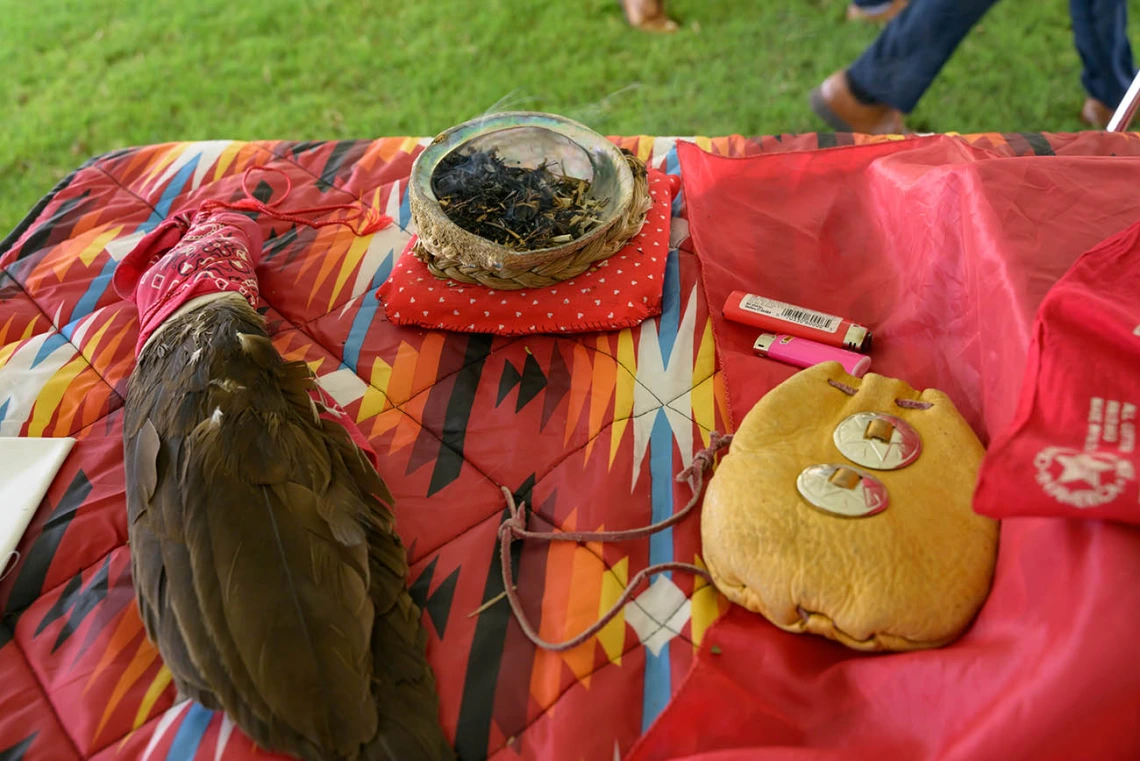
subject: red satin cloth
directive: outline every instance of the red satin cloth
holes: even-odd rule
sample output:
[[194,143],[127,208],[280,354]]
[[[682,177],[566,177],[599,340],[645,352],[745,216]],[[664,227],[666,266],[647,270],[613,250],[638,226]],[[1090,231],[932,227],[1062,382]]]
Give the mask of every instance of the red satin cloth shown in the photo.
[[[847,317],[875,330],[872,371],[947,392],[985,442],[1011,424],[1017,407],[1037,308],[1049,290],[1081,254],[1140,218],[1135,192],[1140,166],[1134,159],[1063,157],[1002,158],[945,137],[805,153],[772,154],[740,159],[715,157],[688,143],[679,147],[692,240],[701,264],[734,420],[739,420],[760,396],[796,370],[752,354],[755,330],[725,322],[721,309],[729,293],[737,288]],[[994,589],[970,631],[944,649],[902,654],[863,655],[821,638],[785,633],[738,606],[706,633],[697,662],[671,703],[625,761],[799,761],[804,759],[937,761],[1140,759],[1140,663],[1134,639],[1140,628],[1140,531],[1130,526],[1093,520],[1020,518],[1003,521]],[[1112,345],[1089,341],[1085,358],[1090,374]],[[1140,300],[1116,290],[1108,298]]]
[[1018,413],[1014,424],[995,439],[982,469],[973,505],[978,512],[998,518],[1021,516],[1058,516],[1111,519],[1140,524],[1140,456],[1137,452],[1137,419],[1140,406],[1140,224],[1136,224],[1085,254],[1047,295],[1038,314]]

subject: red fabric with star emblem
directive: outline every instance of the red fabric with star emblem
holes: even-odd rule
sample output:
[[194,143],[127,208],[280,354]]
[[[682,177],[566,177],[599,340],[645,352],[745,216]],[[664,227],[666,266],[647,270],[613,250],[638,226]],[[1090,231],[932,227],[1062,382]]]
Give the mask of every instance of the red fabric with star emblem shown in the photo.
[[982,469],[974,504],[978,512],[998,518],[1021,516],[1066,516],[1072,518],[1110,519],[1140,524],[1137,472],[1140,462],[1136,449],[1137,410],[1140,405],[1140,269],[1140,227],[1140,222],[1087,252],[1045,297],[1036,318],[1020,405],[1014,424],[993,442]]
[[178,215],[165,221],[145,236],[116,268],[112,282],[117,293],[138,306],[140,327],[135,353],[140,352],[149,337],[164,320],[189,300],[213,293],[232,291],[241,294],[253,307],[257,307],[258,285],[254,272],[261,250],[263,237],[258,225],[246,216],[238,213],[200,211]]
[[661,313],[662,288],[669,245],[671,202],[679,186],[679,179],[650,168],[649,185],[654,203],[640,232],[622,250],[589,271],[567,281],[546,288],[503,291],[440,280],[431,275],[424,263],[409,253],[417,238],[411,238],[391,276],[376,293],[392,323],[458,332],[509,335],[606,331],[635,326]]

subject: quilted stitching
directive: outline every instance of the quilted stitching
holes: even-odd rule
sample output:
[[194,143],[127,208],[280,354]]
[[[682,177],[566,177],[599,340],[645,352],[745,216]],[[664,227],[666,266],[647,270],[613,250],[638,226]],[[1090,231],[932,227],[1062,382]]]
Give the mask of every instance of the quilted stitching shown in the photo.
[[[80,440],[21,544],[21,561],[1,584],[0,758],[253,758],[255,751],[227,719],[175,699],[169,676],[142,633],[130,589],[118,421],[137,328],[134,313],[104,285],[117,260],[161,219],[210,197],[233,198],[248,165],[279,166],[294,178],[293,204],[366,201],[399,222],[366,241],[337,230],[296,229],[266,220],[266,264],[259,273],[267,320],[279,351],[311,362],[326,389],[353,415],[382,457],[383,473],[397,496],[399,525],[410,547],[412,590],[425,608],[431,660],[440,678],[442,721],[466,758],[599,758],[620,754],[640,735],[683,676],[703,633],[726,605],[711,588],[680,576],[659,581],[681,591],[637,598],[649,648],[623,615],[591,642],[564,654],[534,652],[501,602],[495,534],[504,512],[497,488],[502,483],[533,507],[532,526],[541,529],[616,529],[645,525],[688,497],[671,480],[715,429],[725,430],[726,416],[695,256],[671,250],[663,316],[636,329],[609,334],[507,339],[400,329],[386,322],[374,294],[412,232],[405,196],[407,176],[422,139],[392,138],[364,143],[219,142],[157,145],[115,152],[92,161],[61,185],[0,255],[0,374],[7,370],[15,385],[0,389],[0,425],[7,435],[76,435]],[[545,637],[567,638],[595,619],[635,571],[666,556],[699,563],[697,522],[689,521],[647,543],[579,547],[531,543],[515,547],[519,593]],[[849,143],[849,136],[697,140],[704,148],[731,155]],[[618,142],[670,173],[679,173],[671,139],[621,138]],[[1034,151],[1032,143],[991,135],[972,138],[977,144],[1016,153]],[[676,603],[664,608],[646,602],[657,597]],[[683,200],[676,201],[674,219],[683,221]],[[678,636],[661,636],[666,623]]]

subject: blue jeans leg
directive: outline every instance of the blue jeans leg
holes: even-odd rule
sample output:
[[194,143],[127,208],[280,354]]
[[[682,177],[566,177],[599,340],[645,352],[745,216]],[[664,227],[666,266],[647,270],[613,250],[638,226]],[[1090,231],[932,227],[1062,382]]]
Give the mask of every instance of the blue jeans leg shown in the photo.
[[913,0],[902,13],[886,26],[876,40],[848,70],[847,75],[853,93],[863,102],[886,104],[905,113],[911,112],[967,33],[998,0]]
[[1127,4],[1125,0],[1069,0],[1076,48],[1083,63],[1082,84],[1088,94],[1110,108],[1117,108],[1135,74],[1131,49],[1127,33]]

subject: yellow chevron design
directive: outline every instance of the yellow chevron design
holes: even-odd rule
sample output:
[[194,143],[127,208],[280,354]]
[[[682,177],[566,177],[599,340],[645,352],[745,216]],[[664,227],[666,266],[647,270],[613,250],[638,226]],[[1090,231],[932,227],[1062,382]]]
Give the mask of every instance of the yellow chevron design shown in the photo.
[[616,376],[619,370],[614,359],[608,355],[608,337],[600,336],[595,340],[598,351],[594,356],[594,361],[591,386],[592,392],[588,399],[589,408],[588,419],[588,440],[584,450],[584,460],[588,461],[603,425],[610,400],[614,396]]
[[331,311],[336,303],[349,277],[363,258],[372,240],[373,235],[369,235],[354,238],[345,255],[328,301],[328,309]]
[[134,719],[132,731],[136,730],[144,724],[157,701],[165,689],[172,681],[172,674],[165,663],[159,670],[144,696]]
[[[312,283],[305,306],[310,306],[317,293],[327,280],[336,262],[341,259],[355,239],[355,234],[339,226],[335,228],[329,227],[320,228],[310,252],[323,251],[322,255],[309,255],[305,264],[298,273],[296,283],[306,280]],[[307,271],[316,260],[321,263],[315,276]]]
[[178,142],[169,145],[160,158],[152,164],[149,170],[142,179],[140,184],[145,185],[149,183],[153,180],[172,163],[183,154],[186,148],[191,143],[185,142]]
[[[598,616],[603,615],[620,597],[628,583],[629,557],[624,557],[603,574],[601,581],[602,586],[598,609]],[[598,633],[597,638],[610,661],[620,667],[625,638],[625,627],[624,610],[622,610]]]
[[653,151],[654,143],[654,138],[650,136],[640,136],[638,139],[638,144],[637,157],[643,162],[649,162],[651,156]]
[[381,413],[390,404],[386,393],[393,368],[380,357],[376,357],[373,362],[372,372],[358,411],[356,420],[357,424]]
[[[694,591],[691,597],[691,638],[695,649],[699,647],[707,630],[721,616],[720,593],[715,587],[703,578],[697,577],[694,583]],[[694,564],[703,570],[707,570],[699,555],[694,557]]]
[[102,716],[92,737],[92,741],[98,738],[114,710],[117,708],[129,688],[135,684],[158,657],[158,650],[151,645],[147,639],[143,638],[131,662],[122,673],[106,705]]
[[637,366],[632,331],[627,328],[619,332],[618,341],[617,359],[620,366],[617,372],[615,387],[615,400],[609,461],[609,466],[611,470],[623,436],[632,414],[636,370]]
[[105,231],[93,238],[77,255],[84,265],[89,267],[99,253],[103,251],[108,243],[116,237],[122,230],[124,226],[120,225]]
[[56,410],[61,403],[70,385],[81,372],[90,366],[81,354],[77,354],[54,374],[50,380],[44,385],[33,407],[32,418],[28,426],[28,437],[38,437],[42,436]]
[[3,367],[15,352],[18,347],[22,346],[25,339],[22,339],[21,341],[8,344],[0,348],[0,367]]
[[705,448],[710,444],[709,431],[715,427],[715,407],[713,374],[715,370],[715,347],[712,330],[712,319],[708,318],[693,367],[693,386],[690,397],[693,417],[698,426]]
[[418,145],[418,138],[410,137],[405,138],[400,146],[400,152],[407,154],[411,154],[415,150]]
[[239,153],[248,143],[236,141],[228,145],[221,153],[216,163],[212,180],[216,181],[222,178]]

